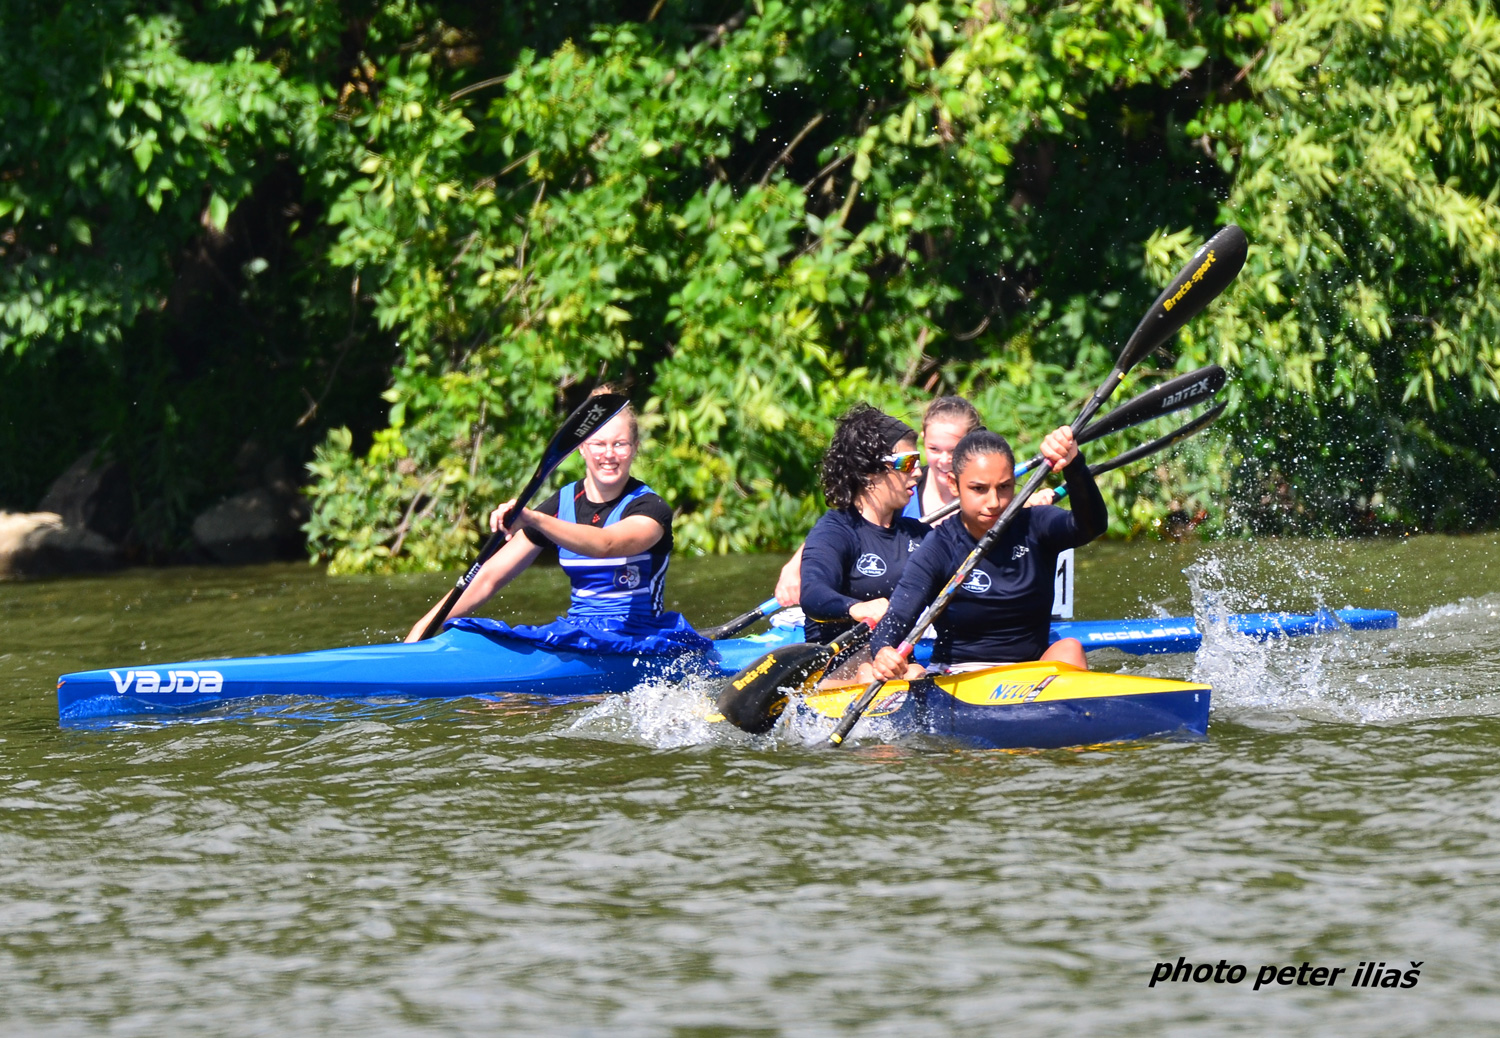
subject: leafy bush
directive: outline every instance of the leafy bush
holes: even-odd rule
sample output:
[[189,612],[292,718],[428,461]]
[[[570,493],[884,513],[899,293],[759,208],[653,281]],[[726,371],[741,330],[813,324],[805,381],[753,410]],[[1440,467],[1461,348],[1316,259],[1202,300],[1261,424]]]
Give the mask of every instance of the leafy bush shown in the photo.
[[1236,374],[1232,412],[1209,437],[1150,468],[1108,477],[1116,535],[1207,518],[1200,530],[1338,530],[1493,525],[1500,517],[1494,172],[1496,20],[1487,7],[1457,1],[1155,2],[599,0],[508,4],[213,0],[203,5],[17,1],[0,12],[0,446],[17,464],[0,475],[0,500],[24,504],[80,449],[105,443],[130,466],[152,541],[169,549],[197,507],[229,490],[246,440],[312,462],[310,546],[338,570],[449,567],[471,555],[485,510],[522,483],[559,418],[605,378],[631,385],[648,439],[639,470],[678,510],[678,543],[703,553],[790,547],[818,515],[817,458],[839,413],[860,399],[913,418],[935,392],[963,392],[1024,449],[1072,411],[1098,381],[1156,291],[1216,223],[1241,222],[1253,242],[1247,269],[1225,297],[1126,384],[1219,359]]

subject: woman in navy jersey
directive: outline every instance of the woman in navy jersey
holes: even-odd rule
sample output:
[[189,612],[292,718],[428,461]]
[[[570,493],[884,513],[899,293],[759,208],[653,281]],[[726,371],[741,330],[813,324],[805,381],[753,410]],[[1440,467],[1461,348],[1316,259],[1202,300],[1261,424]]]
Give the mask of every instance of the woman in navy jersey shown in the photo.
[[[924,411],[921,438],[927,464],[917,470],[917,478],[902,509],[902,515],[914,519],[933,513],[956,499],[956,488],[952,478],[952,452],[960,440],[971,431],[982,428],[982,420],[974,405],[963,397],[950,395],[935,398]],[[803,549],[799,548],[781,570],[775,592],[776,601],[783,606],[798,605],[801,597]],[[1028,506],[1052,503],[1053,491],[1043,488],[1028,501]],[[950,517],[943,517],[933,525],[941,524]]]
[[[938,636],[932,659],[935,669],[967,669],[979,665],[1046,659],[1087,667],[1083,646],[1074,638],[1050,643],[1050,611],[1057,554],[1086,543],[1106,531],[1108,520],[1105,504],[1067,425],[1050,433],[1041,444],[1041,455],[1063,473],[1072,503],[1072,511],[1047,505],[1022,510],[958,589],[935,624]],[[908,663],[894,648],[1015,496],[1014,454],[1000,435],[982,429],[966,436],[955,448],[953,462],[962,520],[937,527],[911,559],[871,640],[873,676],[887,681],[906,676]]]
[[925,537],[930,527],[900,514],[917,480],[916,433],[906,424],[871,407],[859,404],[841,418],[822,464],[822,484],[830,510],[817,522],[804,544],[801,568],[801,599],[808,641],[826,642],[855,621],[877,623],[909,557]]
[[[506,543],[483,567],[455,605],[449,622],[564,648],[597,651],[676,653],[711,648],[711,643],[693,630],[678,613],[663,611],[663,591],[672,545],[672,510],[651,488],[629,474],[640,444],[635,414],[628,406],[581,445],[586,477],[562,488],[533,509],[523,508]],[[543,550],[554,550],[571,584],[571,598],[568,613],[549,625],[514,627],[468,616],[540,557]],[[494,530],[515,502],[509,501],[496,508],[489,519]],[[417,622],[406,640],[418,640],[432,613]]]

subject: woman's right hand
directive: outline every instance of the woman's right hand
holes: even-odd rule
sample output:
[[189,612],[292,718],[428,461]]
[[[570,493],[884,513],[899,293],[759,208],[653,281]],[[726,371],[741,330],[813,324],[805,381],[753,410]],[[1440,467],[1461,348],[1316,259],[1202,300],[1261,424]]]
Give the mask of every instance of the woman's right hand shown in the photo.
[[889,601],[885,598],[879,598],[858,603],[850,607],[849,612],[851,619],[865,624],[873,628],[882,618],[888,609]]
[[494,509],[489,516],[489,525],[492,532],[498,531],[501,527],[503,520],[510,511],[515,506],[515,499],[511,499]]
[[908,663],[906,657],[901,654],[892,646],[887,646],[880,649],[872,661],[872,670],[873,678],[888,681],[903,679],[907,675]]
[[[501,528],[504,520],[515,507],[517,503],[514,498],[498,506],[490,515],[489,519],[491,531],[498,532]],[[524,527],[529,526],[528,520],[531,510],[522,508],[511,527],[507,537],[514,537]]]

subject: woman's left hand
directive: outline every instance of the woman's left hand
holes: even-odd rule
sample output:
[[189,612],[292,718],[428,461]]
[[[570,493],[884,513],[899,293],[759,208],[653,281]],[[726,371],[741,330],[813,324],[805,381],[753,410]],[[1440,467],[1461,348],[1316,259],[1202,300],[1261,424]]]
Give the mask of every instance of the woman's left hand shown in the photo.
[[1063,468],[1079,456],[1072,428],[1068,426],[1062,426],[1047,435],[1040,447],[1040,453],[1049,463],[1054,470]]

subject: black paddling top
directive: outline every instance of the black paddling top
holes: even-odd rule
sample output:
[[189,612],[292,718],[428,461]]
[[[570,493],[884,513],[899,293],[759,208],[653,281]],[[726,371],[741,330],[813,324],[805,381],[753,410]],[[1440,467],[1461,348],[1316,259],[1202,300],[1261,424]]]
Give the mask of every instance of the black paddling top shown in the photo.
[[807,618],[805,626],[807,641],[825,643],[852,624],[848,609],[857,603],[891,596],[909,559],[931,528],[915,520],[898,514],[889,527],[878,526],[851,509],[831,510],[819,519],[805,542],[801,566],[801,605]]
[[[1106,530],[1109,517],[1102,497],[1081,456],[1063,470],[1073,510],[1050,506],[1024,507],[955,593],[936,623],[937,640],[932,659],[937,664],[976,662],[999,663],[1037,660],[1049,645],[1051,607],[1058,553],[1090,542]],[[910,559],[891,598],[890,607],[872,635],[871,651],[898,644],[977,544],[960,517],[936,527]]]

